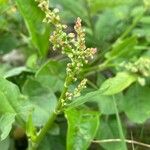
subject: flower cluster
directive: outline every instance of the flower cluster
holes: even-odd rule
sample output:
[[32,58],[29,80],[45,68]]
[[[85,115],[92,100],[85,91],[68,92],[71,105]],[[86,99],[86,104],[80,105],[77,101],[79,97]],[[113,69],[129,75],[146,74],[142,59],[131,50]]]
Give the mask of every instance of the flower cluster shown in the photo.
[[136,63],[131,63],[131,62],[125,65],[125,68],[130,71],[134,73],[136,73],[144,77],[146,77],[150,76],[150,59],[148,58],[144,58],[142,57],[135,62]]
[[[93,58],[93,56],[96,52],[96,48],[86,48],[85,41],[85,32],[81,24],[81,19],[79,18],[78,17],[74,27],[75,33],[66,33],[65,30],[67,27],[67,25],[65,25],[62,23],[61,22],[60,17],[58,14],[59,10],[58,9],[50,10],[48,8],[48,2],[44,0],[35,0],[39,2],[39,4],[38,6],[45,12],[45,16],[46,16],[43,21],[47,23],[51,23],[55,28],[54,32],[52,34],[49,39],[50,41],[53,45],[53,50],[57,50],[57,49],[61,50],[61,52],[69,57],[71,61],[67,64],[67,68],[66,70],[69,81],[73,82],[77,80],[77,77],[78,75],[81,71],[84,65],[88,63],[89,58]],[[66,93],[66,98],[70,99],[72,97],[78,96],[84,86],[85,88],[86,79],[82,81],[72,94],[67,92]],[[68,79],[64,84],[65,87],[68,87],[70,83],[69,84]]]
[[137,74],[139,76],[138,79],[138,80],[141,85],[145,85],[145,79],[143,78],[148,77],[150,76],[150,58],[142,57],[140,58],[135,62],[134,63],[130,62],[126,64],[121,65],[124,66],[126,70],[128,70],[130,72]]
[[75,88],[73,93],[66,92],[66,98],[69,100],[71,100],[76,97],[80,96],[82,90],[86,88],[87,79],[83,79],[76,88]]

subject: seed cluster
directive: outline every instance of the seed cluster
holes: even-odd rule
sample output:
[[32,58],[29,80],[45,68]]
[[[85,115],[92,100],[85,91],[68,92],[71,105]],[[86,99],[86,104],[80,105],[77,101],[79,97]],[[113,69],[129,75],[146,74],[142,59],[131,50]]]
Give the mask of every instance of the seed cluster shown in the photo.
[[148,58],[144,58],[142,57],[139,59],[134,63],[129,62],[129,63],[125,65],[125,68],[130,71],[134,73],[138,73],[140,75],[144,77],[146,77],[150,76],[150,59]]
[[137,74],[139,76],[138,79],[138,80],[141,85],[145,85],[145,77],[149,77],[150,75],[150,58],[142,57],[140,58],[135,62],[134,63],[130,62],[126,64],[127,63],[122,64],[123,67],[130,72]]
[[[93,56],[96,52],[96,48],[86,48],[85,41],[85,32],[81,24],[81,19],[79,18],[77,18],[76,22],[74,27],[75,33],[66,33],[65,30],[67,27],[68,26],[62,23],[61,22],[59,14],[58,16],[59,9],[49,10],[48,6],[48,2],[44,0],[35,0],[39,2],[39,5],[38,5],[41,9],[41,10],[45,12],[45,16],[46,16],[43,21],[43,22],[47,23],[51,23],[55,28],[54,32],[52,34],[49,39],[50,41],[53,45],[53,50],[61,50],[61,52],[69,57],[71,61],[67,65],[67,70],[66,68],[67,75],[72,82],[77,80],[77,77],[78,75],[81,71],[84,65],[88,63],[89,58],[93,58]],[[75,92],[70,95],[67,91],[66,96],[69,99],[73,97],[79,96],[81,91],[85,86],[86,82],[86,79],[84,79],[78,86],[79,87],[75,88]],[[69,86],[67,80],[64,84],[65,87]]]

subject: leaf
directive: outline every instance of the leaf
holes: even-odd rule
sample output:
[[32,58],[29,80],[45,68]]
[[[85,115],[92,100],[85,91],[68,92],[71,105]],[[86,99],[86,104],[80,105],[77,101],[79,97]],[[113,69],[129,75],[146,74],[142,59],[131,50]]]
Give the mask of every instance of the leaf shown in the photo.
[[[124,18],[126,17],[129,10],[126,8],[127,9],[121,8],[120,8],[116,10],[113,9],[105,11],[98,16],[98,20],[96,22],[94,27],[96,40],[97,40],[98,46],[104,48],[102,49],[106,49],[110,47],[110,44],[112,44],[112,40],[115,39],[117,39],[120,34],[125,30]],[[120,15],[117,14],[119,13]],[[111,19],[111,23],[110,21]]]
[[10,140],[9,138],[4,139],[6,140],[0,141],[0,149],[3,150],[9,150]]
[[125,99],[123,105],[123,109],[126,114],[131,121],[137,123],[143,123],[148,119],[150,118],[150,87],[146,86],[142,87],[140,85],[136,84],[130,87],[125,95]]
[[90,101],[94,101],[94,97],[97,96],[102,95],[104,91],[105,90],[98,90],[96,91],[87,93],[86,95],[82,96],[79,97],[74,99],[69,105],[68,103],[68,109],[70,109],[76,107],[85,103],[86,102]]
[[[115,112],[116,112],[114,107],[113,96],[100,95],[96,95],[98,96],[93,97],[93,101],[97,103],[99,108],[99,111],[102,113],[100,114],[108,115],[115,114]],[[124,98],[122,93],[118,93],[120,94],[115,95],[116,102],[120,113],[121,110],[122,111],[123,104]]]
[[19,114],[20,110],[20,105],[21,107],[19,100],[20,92],[18,87],[14,84],[8,81],[1,77],[0,78],[0,86],[1,84],[0,89],[0,114],[8,113],[12,113]]
[[0,90],[0,115],[4,115],[8,113],[14,114],[16,115],[16,119],[17,123],[21,124],[19,125],[24,125],[24,119],[25,121],[24,114],[28,112],[30,110],[26,107],[25,106],[25,99],[21,94],[19,88],[14,84],[1,77],[0,78],[0,85],[1,83]]
[[9,134],[12,128],[12,124],[14,123],[15,119],[15,114],[13,113],[7,113],[3,115],[2,115],[0,119],[0,124],[1,136],[1,140],[7,139],[6,138]]
[[6,78],[7,78],[19,75],[24,72],[31,73],[33,73],[33,71],[29,69],[24,66],[20,67],[17,67],[10,70],[4,73],[6,74],[2,75]]
[[80,0],[72,1],[74,0],[58,0],[59,3],[63,6],[65,10],[67,10],[73,15],[76,17],[80,16],[88,25],[89,23],[88,16],[86,8],[83,6],[85,6],[84,3],[85,5],[84,1]]
[[49,87],[47,88],[51,88],[54,92],[59,91],[61,91],[63,89],[65,76],[65,70],[66,66],[64,62],[60,62],[53,60],[51,60],[46,63],[37,71],[36,75],[35,75],[37,80],[43,85]]
[[[99,140],[114,139],[120,139],[119,131],[118,129],[118,125],[116,119],[117,118],[111,117],[107,118],[109,119],[101,119],[101,123],[98,130],[97,134],[95,138],[95,140]],[[111,142],[113,143],[108,143],[110,144],[106,143],[100,144],[100,146],[101,146],[106,150],[120,150],[124,149],[122,147],[122,143],[120,142]],[[124,133],[126,132],[124,127],[123,129]]]
[[26,0],[28,1],[20,0],[16,0],[17,5],[21,13],[24,18],[25,21],[31,37],[32,39],[32,41],[37,49],[39,50],[39,54],[42,56],[46,56],[47,52],[48,52],[49,42],[49,38],[50,30],[49,26],[43,23],[42,22],[45,14],[39,9],[37,5],[39,5],[33,0]]
[[[36,80],[31,78],[29,78],[24,85],[22,89],[23,94],[26,96],[27,96],[27,100],[26,105],[29,106],[30,110],[33,110],[32,119],[35,126],[41,126],[45,124],[49,117],[55,109],[57,102],[56,96],[54,94],[51,89],[43,86]],[[27,114],[26,116],[27,118],[29,114]]]
[[106,2],[105,0],[88,0],[88,2],[93,13],[94,12],[101,11],[102,10],[115,7],[121,5],[126,5],[124,4],[128,5],[134,1],[130,0],[127,0],[129,1],[123,0],[110,0]]
[[72,110],[67,110],[65,113],[65,115],[67,119],[68,123],[67,140],[67,150],[87,150],[91,142],[95,136],[97,130],[99,125],[99,113],[85,110],[81,110],[71,109]]
[[[0,53],[2,53],[2,54],[10,52],[11,50],[17,48],[18,44],[18,40],[17,39],[13,34],[8,33],[6,34],[1,34],[0,39]],[[0,23],[1,25],[1,21]]]
[[107,99],[105,96],[113,95],[118,93],[122,91],[129,86],[134,82],[136,81],[136,77],[135,76],[130,74],[126,72],[121,72],[116,75],[118,76],[108,79],[105,81],[104,82],[99,90],[92,92],[90,92],[84,95],[74,99],[73,100],[69,105],[68,103],[68,109],[70,109],[76,107],[85,103],[85,102],[92,101],[96,100],[98,96],[102,98],[106,98]]
[[136,76],[133,75],[126,72],[119,72],[115,77],[107,79],[102,85],[100,89],[101,90],[106,90],[103,93],[103,95],[113,95],[118,93],[122,91],[132,84],[132,83],[136,81]]
[[133,54],[137,53],[137,52],[134,48],[134,47],[137,43],[137,38],[133,36],[128,38],[127,38],[123,40],[118,40],[118,42],[113,45],[113,49],[107,53],[106,52],[106,56],[105,54],[106,58],[111,60],[114,59],[114,61],[116,57],[120,59],[123,58],[130,58],[132,56],[133,58]]

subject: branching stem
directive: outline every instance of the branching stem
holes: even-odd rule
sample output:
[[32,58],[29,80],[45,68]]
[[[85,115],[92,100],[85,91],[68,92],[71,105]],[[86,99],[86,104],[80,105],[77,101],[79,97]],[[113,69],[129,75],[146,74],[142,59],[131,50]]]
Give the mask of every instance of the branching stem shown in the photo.
[[54,112],[50,116],[47,122],[41,130],[34,140],[34,141],[31,142],[31,148],[28,149],[31,150],[36,150],[40,143],[44,138],[47,133],[51,128],[59,112],[61,111],[62,107],[62,102],[61,100],[65,98],[65,95],[68,89],[68,86],[65,86],[70,84],[72,80],[67,76],[65,80],[64,88],[62,92],[58,101],[58,103],[56,107]]

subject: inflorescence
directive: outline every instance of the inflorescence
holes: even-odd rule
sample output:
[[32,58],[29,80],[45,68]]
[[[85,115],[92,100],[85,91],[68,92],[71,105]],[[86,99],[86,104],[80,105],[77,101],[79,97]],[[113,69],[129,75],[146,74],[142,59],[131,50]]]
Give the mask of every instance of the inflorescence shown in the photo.
[[[78,80],[77,79],[78,74],[80,73],[84,65],[88,63],[89,58],[93,58],[93,56],[96,52],[97,51],[96,48],[86,48],[85,41],[85,32],[81,24],[81,19],[79,18],[78,17],[74,27],[75,33],[66,33],[65,30],[67,27],[68,26],[62,23],[61,22],[60,16],[58,15],[59,11],[58,9],[50,10],[48,6],[49,6],[47,1],[45,0],[35,0],[40,3],[37,5],[40,7],[43,12],[45,12],[45,17],[43,21],[44,22],[49,24],[50,22],[55,28],[55,29],[50,37],[50,41],[53,45],[53,50],[57,50],[57,49],[61,50],[61,53],[66,55],[70,58],[71,62],[67,64],[67,70],[66,68],[67,76],[68,77],[70,82],[67,81],[64,84],[65,87],[69,86],[70,83],[71,82]],[[75,88],[74,93],[72,93],[66,92],[66,97],[67,99],[71,99],[80,95],[80,93],[85,87],[87,79],[83,79],[79,85]]]
[[138,81],[141,85],[145,85],[145,78],[150,76],[150,58],[144,57],[139,58],[137,61],[133,62],[135,63],[130,62],[121,64],[122,67],[126,69],[126,70],[130,72],[138,75]]

